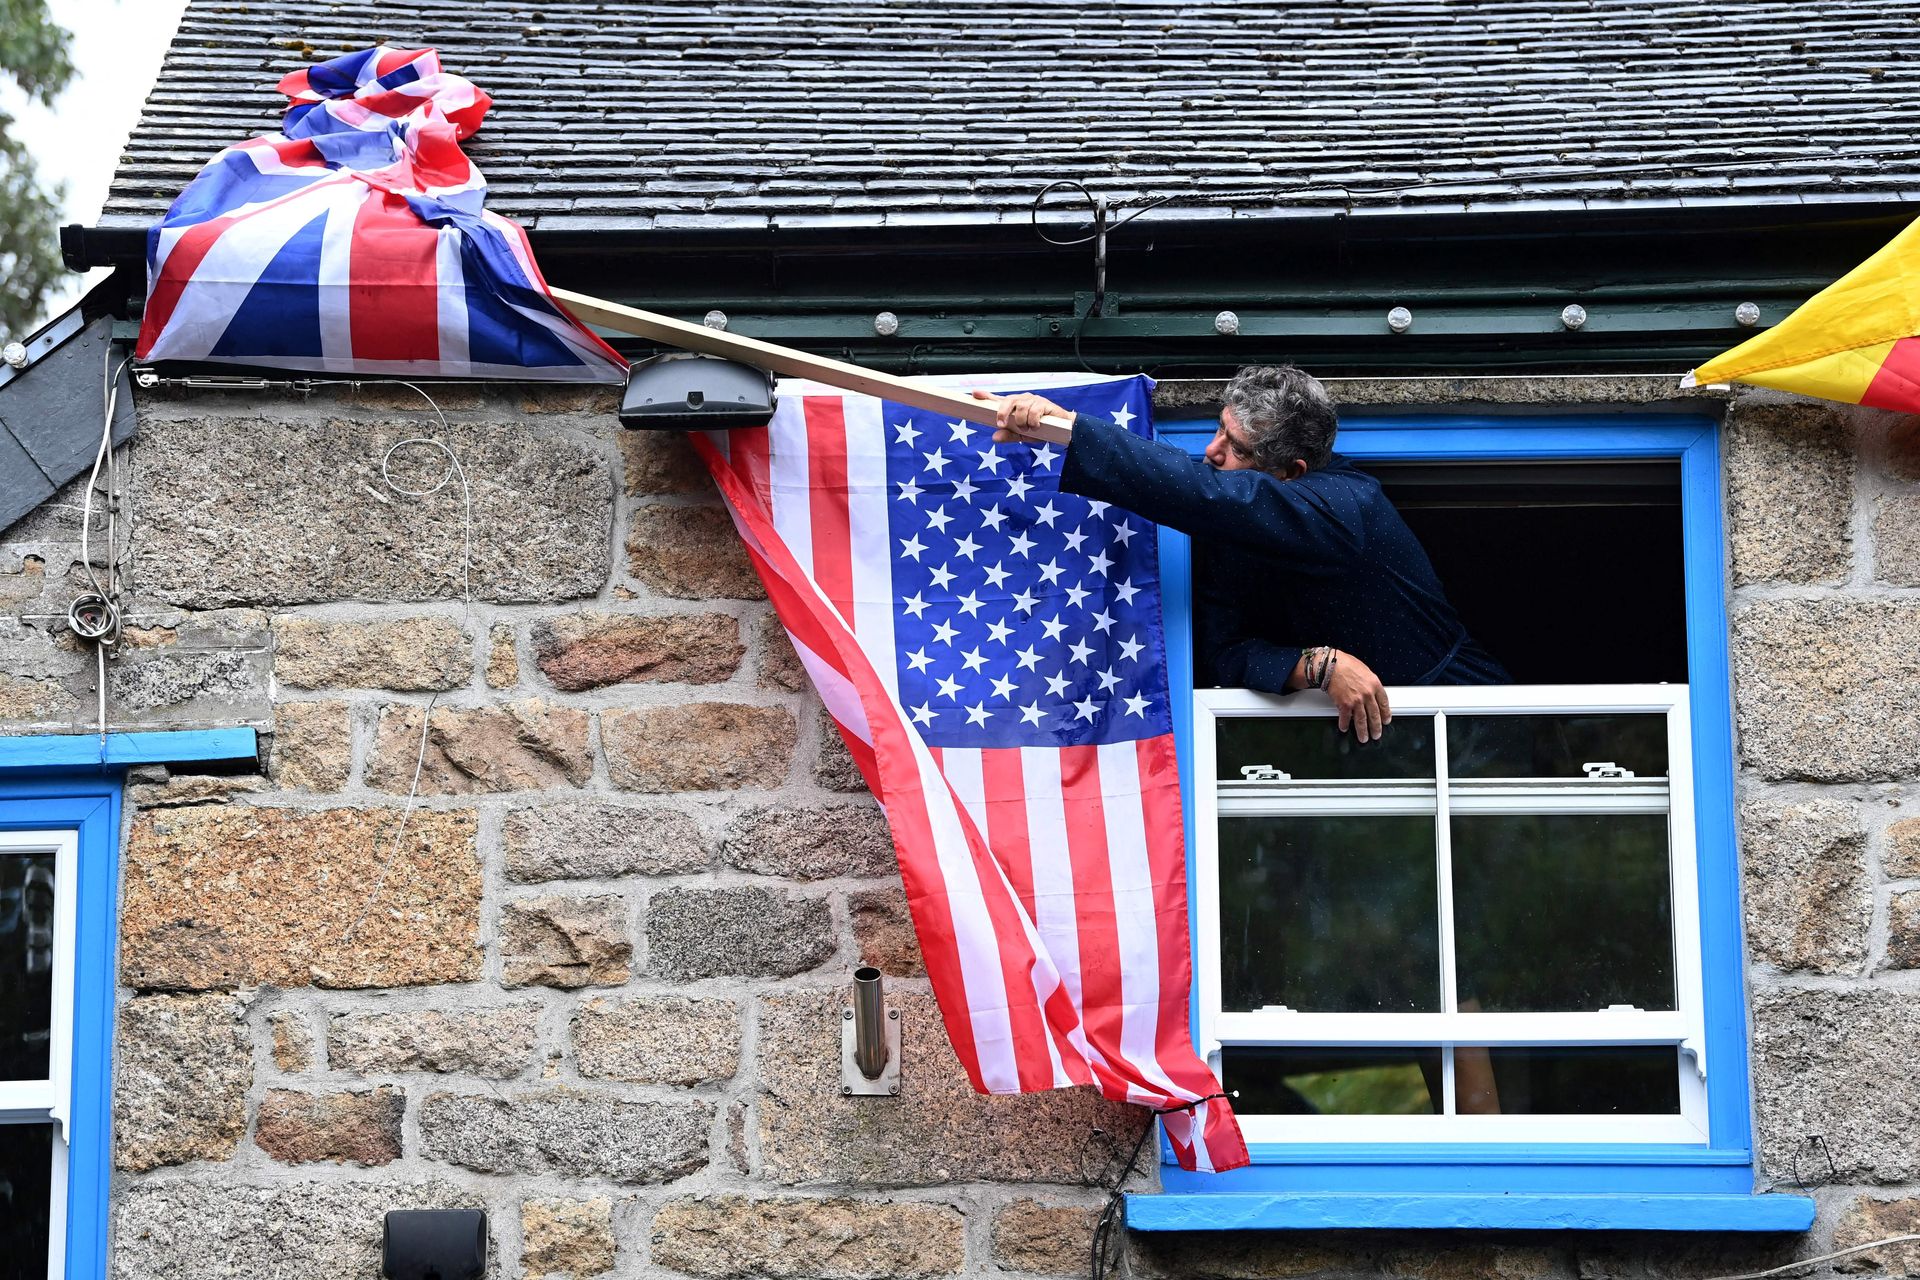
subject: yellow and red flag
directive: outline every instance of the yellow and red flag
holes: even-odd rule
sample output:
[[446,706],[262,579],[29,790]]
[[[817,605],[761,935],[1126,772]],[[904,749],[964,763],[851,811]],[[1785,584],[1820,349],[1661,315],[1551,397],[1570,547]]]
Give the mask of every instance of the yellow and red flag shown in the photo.
[[1807,301],[1781,323],[1691,371],[1682,385],[1737,381],[1843,402],[1908,412],[1920,412],[1920,221],[1916,221],[1861,265]]

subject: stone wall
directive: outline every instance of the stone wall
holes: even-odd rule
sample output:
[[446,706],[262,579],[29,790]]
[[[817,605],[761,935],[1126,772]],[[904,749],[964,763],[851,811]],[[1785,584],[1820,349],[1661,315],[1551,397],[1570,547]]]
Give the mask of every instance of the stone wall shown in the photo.
[[[567,391],[449,393],[445,430],[405,390],[300,399],[254,394],[143,395],[124,548],[133,598],[127,643],[109,671],[110,717],[125,729],[251,723],[267,745],[259,773],[220,776],[141,771],[130,786],[122,895],[113,1236],[115,1277],[373,1277],[381,1213],[418,1204],[486,1207],[497,1276],[892,1277],[1083,1274],[1098,1178],[1141,1119],[1080,1092],[985,1100],[965,1087],[929,996],[883,824],[786,647],[702,471],[680,439],[621,433],[605,396]],[[1824,1183],[1817,1231],[1786,1241],[1400,1235],[1135,1237],[1127,1260],[1139,1276],[1688,1276],[1757,1269],[1920,1221],[1920,1064],[1920,799],[1920,445],[1907,422],[1755,396],[1731,404],[1727,441],[1745,868],[1764,1177]],[[93,665],[55,621],[80,581],[72,491],[0,536],[0,727],[71,732],[93,722]],[[865,961],[886,969],[906,1024],[899,1099],[843,1099],[836,1084],[840,1009],[850,969]],[[1347,402],[1646,400],[1671,394],[1664,384],[1599,381],[1341,385]],[[387,447],[416,434],[442,437],[466,464],[472,552],[461,485],[407,498],[382,483]],[[395,453],[393,480],[426,489],[445,466],[435,454]],[[1852,1259],[1856,1271],[1913,1266],[1920,1251]]]

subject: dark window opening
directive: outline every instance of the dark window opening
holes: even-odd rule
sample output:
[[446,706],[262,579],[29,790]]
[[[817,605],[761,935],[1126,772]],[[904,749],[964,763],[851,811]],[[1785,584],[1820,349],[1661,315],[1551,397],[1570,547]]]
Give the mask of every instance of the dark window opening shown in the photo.
[[0,1125],[0,1280],[40,1280],[47,1275],[49,1238],[51,1227],[51,1166],[53,1131],[51,1124]]
[[1686,683],[1687,669],[1679,464],[1675,460],[1401,463],[1367,463],[1424,547],[1468,631],[1523,684]]

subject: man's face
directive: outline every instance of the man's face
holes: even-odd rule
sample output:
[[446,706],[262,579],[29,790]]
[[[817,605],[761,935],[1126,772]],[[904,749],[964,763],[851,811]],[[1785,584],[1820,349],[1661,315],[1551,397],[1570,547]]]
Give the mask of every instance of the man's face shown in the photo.
[[1256,465],[1252,448],[1231,407],[1223,409],[1216,434],[1204,452],[1204,459],[1215,468],[1225,470],[1254,469]]

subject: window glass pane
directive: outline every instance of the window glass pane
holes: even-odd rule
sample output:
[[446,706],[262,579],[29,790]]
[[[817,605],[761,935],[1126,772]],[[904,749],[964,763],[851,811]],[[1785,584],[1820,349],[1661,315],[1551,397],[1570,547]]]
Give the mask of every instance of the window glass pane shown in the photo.
[[1434,1047],[1396,1048],[1305,1048],[1229,1047],[1222,1051],[1222,1082],[1224,1090],[1239,1092],[1232,1105],[1240,1114],[1421,1115],[1438,1113],[1442,1084],[1440,1048]]
[[1451,823],[1458,987],[1461,1009],[1492,1012],[1600,1010],[1617,1003],[1662,1010],[1675,1008],[1667,820],[1663,814],[1456,816]]
[[1223,1009],[1241,1012],[1279,1004],[1301,1011],[1382,1012],[1439,1010],[1438,905],[1434,818],[1423,816],[1350,817],[1225,818],[1220,821],[1220,893]]
[[1455,1085],[1459,1114],[1559,1115],[1632,1114],[1679,1114],[1678,1050],[1672,1046],[1479,1048],[1462,1046],[1455,1049]]
[[50,1232],[50,1191],[53,1129],[49,1123],[0,1126],[0,1280],[44,1280],[48,1272],[48,1251]]
[[1582,778],[1585,763],[1614,763],[1642,778],[1668,776],[1666,716],[1658,714],[1580,714],[1576,715],[1450,715],[1448,721],[1449,774],[1456,778]]
[[54,854],[0,852],[0,1079],[43,1079],[49,1075],[51,1002],[54,931]]
[[1245,780],[1244,769],[1265,765],[1299,779],[1430,779],[1435,776],[1432,716],[1396,716],[1380,740],[1362,745],[1352,733],[1340,733],[1334,716],[1299,716],[1255,718],[1220,718],[1215,722],[1219,778],[1236,782]]

